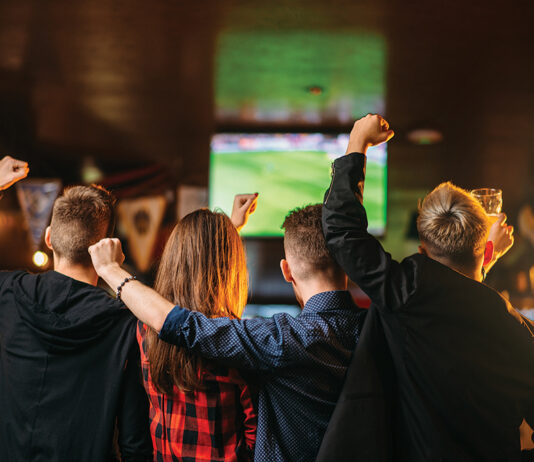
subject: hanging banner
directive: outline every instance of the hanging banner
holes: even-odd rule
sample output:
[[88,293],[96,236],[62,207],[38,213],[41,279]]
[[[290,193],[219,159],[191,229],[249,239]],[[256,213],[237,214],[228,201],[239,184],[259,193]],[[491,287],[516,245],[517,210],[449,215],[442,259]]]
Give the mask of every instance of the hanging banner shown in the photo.
[[21,206],[24,218],[28,227],[33,249],[36,252],[40,247],[44,232],[49,223],[53,205],[61,190],[62,184],[59,179],[29,179],[16,184],[18,198]]
[[137,267],[140,271],[145,272],[150,268],[151,259],[158,233],[164,214],[166,206],[166,199],[162,196],[154,196],[120,201],[118,208],[118,214],[121,226],[126,234],[128,241],[131,255]]
[[177,203],[177,215],[180,220],[186,215],[201,208],[208,207],[209,205],[208,189],[204,187],[182,185],[177,190],[177,194],[178,198]]

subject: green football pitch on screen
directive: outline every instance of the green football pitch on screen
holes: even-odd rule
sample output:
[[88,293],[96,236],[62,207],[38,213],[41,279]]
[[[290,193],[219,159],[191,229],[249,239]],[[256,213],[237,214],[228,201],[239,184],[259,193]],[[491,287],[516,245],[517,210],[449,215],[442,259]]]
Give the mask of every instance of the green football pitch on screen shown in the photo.
[[[212,150],[210,158],[210,209],[220,209],[230,215],[235,194],[259,192],[257,211],[251,216],[242,232],[243,236],[283,236],[281,226],[287,213],[295,208],[322,202],[324,194],[330,183],[331,177],[331,165],[334,159],[341,154],[346,143],[346,137],[313,134],[254,135],[218,134],[212,141]],[[375,234],[384,234],[386,222],[386,196],[387,174],[386,151],[384,146],[371,149],[368,154],[364,199],[369,225],[369,231]]]

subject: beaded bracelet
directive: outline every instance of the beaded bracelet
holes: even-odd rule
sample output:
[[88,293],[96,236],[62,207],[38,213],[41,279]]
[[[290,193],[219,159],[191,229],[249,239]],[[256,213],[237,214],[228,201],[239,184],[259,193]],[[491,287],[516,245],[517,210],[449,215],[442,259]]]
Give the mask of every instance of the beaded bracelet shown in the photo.
[[136,280],[136,276],[130,276],[126,278],[125,278],[123,282],[117,287],[116,294],[116,298],[121,301],[121,293],[123,288],[125,284],[133,280]]

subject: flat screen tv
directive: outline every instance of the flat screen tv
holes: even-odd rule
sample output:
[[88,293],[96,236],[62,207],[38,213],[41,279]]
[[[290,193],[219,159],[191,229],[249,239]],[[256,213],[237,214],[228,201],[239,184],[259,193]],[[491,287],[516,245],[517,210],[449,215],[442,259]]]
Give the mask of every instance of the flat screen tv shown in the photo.
[[[213,136],[211,143],[209,196],[210,208],[221,209],[230,215],[234,194],[259,192],[258,207],[241,234],[251,237],[271,237],[283,235],[282,224],[287,213],[294,208],[322,202],[324,194],[330,183],[332,161],[344,154],[348,141],[348,134],[335,135],[316,133],[220,133]],[[367,212],[370,232],[376,235],[384,235],[386,223],[387,195],[387,153],[385,144],[368,150],[364,202]]]

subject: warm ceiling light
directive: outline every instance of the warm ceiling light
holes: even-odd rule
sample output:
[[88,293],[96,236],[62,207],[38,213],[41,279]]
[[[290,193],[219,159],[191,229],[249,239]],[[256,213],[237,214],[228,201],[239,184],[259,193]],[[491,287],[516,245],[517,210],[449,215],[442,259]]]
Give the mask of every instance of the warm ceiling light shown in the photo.
[[430,145],[439,143],[443,140],[443,136],[441,132],[437,130],[433,129],[417,129],[410,131],[407,135],[407,139],[414,144],[421,145]]

